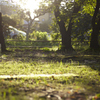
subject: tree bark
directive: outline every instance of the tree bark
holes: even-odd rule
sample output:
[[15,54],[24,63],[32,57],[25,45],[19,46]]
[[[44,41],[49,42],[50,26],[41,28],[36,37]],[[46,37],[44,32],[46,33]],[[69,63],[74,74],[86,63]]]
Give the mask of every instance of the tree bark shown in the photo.
[[32,25],[31,21],[30,23],[29,21],[28,26],[26,37],[26,40],[29,40],[29,37],[30,29]]
[[59,26],[60,32],[62,39],[62,45],[61,50],[65,51],[66,50],[71,50],[72,49],[71,40],[71,36],[66,30],[65,24],[63,20],[61,19],[60,18],[60,22],[58,18],[61,16],[60,15],[59,7],[60,6],[56,5],[56,9],[54,11],[55,17],[57,21],[57,23]]
[[42,13],[36,16],[32,19],[31,16],[29,16],[30,18],[29,22],[30,21],[28,24],[28,27],[26,36],[26,40],[29,40],[29,35],[32,24],[34,22],[35,18],[39,18],[38,17],[43,15],[47,12],[43,13]]
[[29,35],[32,24],[35,18],[33,20],[31,17],[30,12],[27,12],[28,16],[29,16],[28,27],[27,31],[26,34],[27,32],[26,36],[26,40],[29,40]]
[[0,40],[1,48],[1,52],[3,52],[7,51],[6,48],[5,42],[3,34],[3,30],[2,27],[3,29],[2,24],[2,14],[0,12]]
[[68,27],[68,30],[66,30],[65,24],[63,20],[61,18],[60,21],[58,19],[60,15],[59,7],[60,6],[56,5],[56,9],[54,11],[55,17],[59,26],[61,35],[62,37],[62,50],[66,50],[69,51],[74,50],[71,44],[71,35],[73,23],[73,20],[76,14],[77,14],[81,7],[82,6],[75,3],[74,6],[74,7],[71,18],[70,19]]
[[100,29],[100,10],[99,12],[100,6],[100,0],[97,0],[95,11],[92,19],[92,28],[93,30],[91,36],[90,44],[90,48],[94,49],[98,49],[100,47],[99,44],[98,40]]

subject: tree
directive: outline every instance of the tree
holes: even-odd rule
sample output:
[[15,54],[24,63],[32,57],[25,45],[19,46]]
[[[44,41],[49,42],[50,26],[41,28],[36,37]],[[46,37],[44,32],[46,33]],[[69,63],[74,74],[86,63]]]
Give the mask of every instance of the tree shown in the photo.
[[[6,48],[4,37],[3,31],[2,18],[2,13],[0,11],[0,40],[1,48],[1,52],[6,52],[7,51]],[[8,1],[3,0],[3,2],[7,2]],[[5,9],[1,9],[4,10],[6,13],[7,8],[5,11]],[[11,20],[9,20],[8,22],[9,24]],[[6,18],[8,17],[6,17],[5,20],[8,20]],[[4,6],[7,7],[9,6]],[[1,2],[0,1],[0,3],[1,3]],[[7,3],[7,4],[8,4],[9,3]],[[1,5],[1,7],[2,7],[2,6]],[[10,8],[11,8],[11,7],[10,6]],[[4,20],[3,19],[3,21],[4,21]]]
[[60,6],[62,6],[60,4],[62,0],[57,1],[59,0],[55,0],[54,3],[55,7],[54,11],[55,17],[59,26],[60,31],[62,38],[62,46],[61,50],[62,50],[66,51],[64,50],[71,51],[73,50],[71,43],[71,35],[72,31],[73,21],[74,19],[81,7],[81,3],[83,2],[78,3],[74,1],[75,2],[71,2],[72,4],[71,8],[70,6],[72,13],[70,11],[71,15],[69,21],[67,31],[66,29],[66,25],[64,20],[62,19],[65,17],[62,17],[60,11],[61,13],[60,9],[61,10]]
[[100,27],[100,0],[85,0],[86,4],[84,6],[84,10],[82,10],[86,13],[90,14],[92,17],[91,26],[92,24],[92,30],[90,42],[90,48],[94,49],[98,49],[100,46],[99,45],[99,41]]
[[28,23],[28,27],[27,31],[26,40],[30,39],[29,38],[29,35],[31,27],[36,18],[38,18],[40,16],[46,14],[44,13],[47,13],[42,10],[36,10],[35,12],[36,16],[35,14],[34,18],[32,18],[30,12],[28,11],[27,10],[26,15],[29,16],[25,18]]
[[2,35],[7,36],[9,35],[9,26],[16,26],[16,21],[11,18],[9,17],[11,16],[5,15],[2,16],[2,20],[3,32],[4,34]]
[[91,35],[90,48],[94,49],[98,49],[100,46],[99,47],[98,37],[100,33],[100,0],[96,0],[96,6],[92,20],[92,30],[93,30]]
[[3,34],[3,33],[2,20],[2,13],[0,11],[0,40],[1,48],[1,52],[3,52],[7,51],[6,48],[5,42]]
[[25,15],[24,10],[20,9],[16,9],[16,13],[11,15],[11,18],[15,21],[17,26],[16,27],[21,30],[22,30],[24,22]]
[[86,14],[82,13],[79,13],[76,18],[75,18],[73,27],[72,32],[72,36],[74,40],[76,38],[82,42],[85,40],[89,40],[90,38],[91,22],[92,16],[88,15],[90,14],[84,13]]
[[[42,10],[40,6],[40,9],[33,9],[33,14],[35,15],[31,16],[32,15],[32,11],[30,9],[26,8],[24,8],[24,9],[23,13],[24,11],[23,15],[25,15],[24,18],[28,23],[27,27],[28,25],[28,27],[26,31],[27,35],[26,33],[26,40],[30,39],[29,38],[30,28],[31,30],[32,25],[36,18],[38,18],[38,17],[43,15],[47,12],[46,9],[42,8]],[[19,0],[21,4],[25,5],[23,6],[27,5],[28,0]],[[32,3],[34,3],[33,1]],[[13,1],[14,0],[12,0],[12,1]],[[43,6],[43,5],[42,4],[42,6]],[[26,9],[27,9],[27,10],[26,11]]]

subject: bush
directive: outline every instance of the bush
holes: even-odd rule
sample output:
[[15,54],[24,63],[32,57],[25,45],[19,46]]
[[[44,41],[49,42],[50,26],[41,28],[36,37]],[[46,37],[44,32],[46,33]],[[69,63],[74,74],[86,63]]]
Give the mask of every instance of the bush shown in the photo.
[[18,40],[26,40],[26,36],[24,36],[21,34],[20,34],[15,38]]
[[29,39],[32,40],[48,40],[48,36],[47,32],[45,32],[33,31],[33,32],[29,34]]
[[51,36],[52,40],[60,40],[61,38],[61,34],[59,33],[51,33]]

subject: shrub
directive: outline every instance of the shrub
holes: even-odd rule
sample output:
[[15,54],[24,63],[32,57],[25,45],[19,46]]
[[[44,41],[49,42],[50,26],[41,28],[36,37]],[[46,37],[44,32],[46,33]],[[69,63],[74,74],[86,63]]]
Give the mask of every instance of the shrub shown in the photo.
[[26,40],[26,36],[24,36],[21,34],[20,34],[15,38],[18,40]]
[[61,38],[61,34],[59,33],[51,33],[51,36],[52,40],[60,40]]
[[31,40],[48,40],[48,36],[47,32],[45,32],[33,31],[34,32],[30,33],[29,38]]

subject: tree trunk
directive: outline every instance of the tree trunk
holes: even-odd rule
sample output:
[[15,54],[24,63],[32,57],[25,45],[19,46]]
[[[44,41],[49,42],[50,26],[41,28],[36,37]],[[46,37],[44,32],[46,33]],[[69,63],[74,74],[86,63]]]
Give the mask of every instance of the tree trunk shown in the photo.
[[28,22],[28,27],[26,36],[26,40],[29,40],[29,37],[30,29],[34,20],[35,19],[31,19],[29,23]]
[[60,21],[58,19],[60,16],[59,6],[56,6],[56,9],[54,11],[55,17],[57,21],[58,26],[59,24],[60,33],[62,37],[62,45],[61,50],[66,51],[64,50],[70,51],[68,50],[72,50],[71,40],[71,36],[66,30],[65,24],[63,20],[61,18]]
[[81,5],[79,5],[76,3],[75,2],[74,7],[71,18],[70,19],[68,27],[68,30],[66,30],[65,24],[63,20],[61,18],[59,22],[58,18],[60,17],[60,15],[59,7],[60,6],[56,5],[56,9],[54,11],[55,16],[60,29],[60,31],[62,38],[62,50],[65,50],[70,51],[74,50],[71,44],[71,35],[73,23],[72,19],[73,20],[76,14],[77,14],[81,7]]
[[99,45],[98,38],[100,30],[100,11],[99,13],[100,5],[100,0],[97,0],[96,7],[92,20],[92,28],[93,30],[91,36],[90,44],[90,48],[94,49],[98,49],[100,46]]
[[69,51],[73,50],[71,43],[71,34],[67,31],[66,30],[65,24],[63,20],[62,20],[58,23],[60,30],[60,31],[62,38],[62,45],[61,50],[65,50],[64,51],[66,50]]
[[29,40],[29,36],[30,28],[30,23],[28,23],[28,28],[26,34],[26,40]]
[[5,42],[3,34],[2,23],[2,14],[0,12],[0,40],[1,48],[1,52],[3,52],[7,51],[6,48]]

